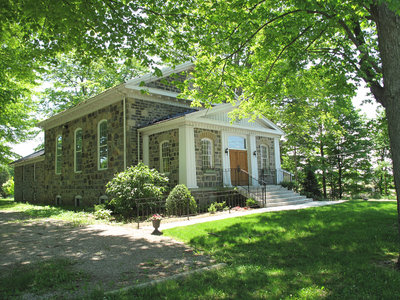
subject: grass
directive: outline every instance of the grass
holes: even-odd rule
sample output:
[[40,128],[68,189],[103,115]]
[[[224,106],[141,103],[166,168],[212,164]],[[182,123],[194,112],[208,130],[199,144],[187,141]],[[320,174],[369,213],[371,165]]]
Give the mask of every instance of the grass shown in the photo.
[[103,220],[96,220],[92,212],[94,210],[89,208],[83,209],[85,208],[67,207],[58,207],[46,205],[35,205],[27,203],[22,203],[16,202],[12,199],[8,198],[9,199],[0,199],[0,210],[5,210],[7,211],[20,213],[24,217],[15,222],[22,222],[37,219],[44,219],[49,218],[63,221],[68,223],[74,226],[80,226],[98,223],[103,223],[107,221]]
[[57,290],[63,290],[63,294],[67,290],[72,290],[76,289],[79,282],[88,277],[80,272],[74,271],[72,267],[74,263],[72,261],[65,259],[58,259],[56,260],[49,260],[27,265],[21,265],[13,270],[9,273],[3,274],[0,278],[0,299],[8,299],[17,297],[25,293],[35,294],[38,295],[46,293],[53,293]]
[[183,241],[196,249],[212,256],[218,263],[223,262],[228,265],[221,270],[195,275],[180,281],[171,281],[146,289],[131,290],[106,299],[272,299],[397,299],[400,294],[400,272],[394,269],[394,265],[399,248],[399,240],[397,226],[396,203],[384,202],[351,201],[338,205],[294,211],[286,211],[253,215],[165,230],[164,234]]

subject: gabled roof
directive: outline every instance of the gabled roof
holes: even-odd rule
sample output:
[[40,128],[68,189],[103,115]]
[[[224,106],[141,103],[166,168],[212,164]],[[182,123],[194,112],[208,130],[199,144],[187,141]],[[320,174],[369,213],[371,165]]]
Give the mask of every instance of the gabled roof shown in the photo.
[[155,122],[139,129],[140,132],[151,134],[164,131],[181,126],[185,124],[194,124],[217,128],[219,129],[224,128],[228,131],[237,130],[235,131],[250,132],[264,134],[268,136],[280,136],[284,135],[284,131],[267,118],[256,119],[254,122],[247,118],[232,122],[228,114],[230,112],[236,108],[230,103],[226,104],[221,104],[210,109],[206,109],[189,113],[186,113],[180,116],[175,116],[174,118]]
[[22,165],[26,164],[33,163],[40,161],[44,159],[44,155],[45,153],[44,149],[42,149],[19,159],[14,161],[9,165],[14,166]]
[[191,62],[188,62],[178,65],[174,68],[170,67],[168,67],[161,69],[162,73],[161,77],[156,76],[151,73],[146,74],[137,78],[135,78],[126,82],[125,85],[130,86],[138,86],[142,83],[147,84],[161,79],[169,76],[173,74],[179,73],[192,69],[195,65]]
[[[168,67],[161,70],[163,75],[160,77],[155,76],[151,73],[146,74],[137,78],[130,80],[125,83],[118,85],[82,102],[75,106],[47,119],[39,122],[37,126],[45,129],[54,127],[75,119],[106,106],[110,105],[122,100],[128,95],[150,101],[163,102],[173,105],[188,107],[190,106],[190,101],[182,100],[177,101],[177,93],[152,87],[142,86],[142,83],[147,84],[169,76],[172,74],[180,73],[193,68],[194,64],[189,62],[177,66],[174,68]],[[141,92],[145,91],[153,95],[146,95]]]

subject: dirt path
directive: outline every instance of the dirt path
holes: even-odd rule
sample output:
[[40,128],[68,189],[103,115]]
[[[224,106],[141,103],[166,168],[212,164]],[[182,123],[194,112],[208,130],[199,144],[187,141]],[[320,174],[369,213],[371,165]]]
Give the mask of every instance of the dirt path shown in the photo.
[[74,268],[89,274],[89,280],[84,284],[90,287],[101,286],[105,291],[174,274],[187,270],[203,267],[212,263],[208,257],[195,254],[189,247],[168,237],[151,235],[151,229],[143,229],[137,230],[130,226],[92,225],[81,227],[73,227],[62,222],[50,219],[42,220],[17,221],[25,219],[21,213],[9,212],[0,210],[0,273],[7,272],[18,265],[58,258],[66,258],[75,261]]

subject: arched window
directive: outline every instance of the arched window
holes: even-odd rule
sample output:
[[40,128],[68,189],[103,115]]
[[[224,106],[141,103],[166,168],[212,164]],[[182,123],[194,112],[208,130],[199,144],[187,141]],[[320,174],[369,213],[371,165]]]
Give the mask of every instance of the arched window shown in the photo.
[[79,128],[75,130],[74,142],[75,146],[74,155],[74,170],[77,174],[78,173],[82,171],[82,130],[83,129]]
[[98,127],[98,168],[99,170],[103,170],[108,168],[108,139],[107,120],[103,120],[99,122]]
[[260,149],[261,165],[261,169],[268,169],[269,161],[268,156],[269,158],[268,147],[265,145],[260,145]]
[[202,168],[205,169],[211,169],[213,166],[213,159],[212,142],[210,139],[206,138],[205,138],[201,140],[201,145],[202,153],[201,151],[202,161]]
[[62,136],[60,135],[58,135],[56,139],[56,148],[55,165],[55,173],[57,174],[61,174],[62,156]]
[[170,172],[170,145],[169,141],[163,141],[160,145],[160,171],[164,173],[166,173]]

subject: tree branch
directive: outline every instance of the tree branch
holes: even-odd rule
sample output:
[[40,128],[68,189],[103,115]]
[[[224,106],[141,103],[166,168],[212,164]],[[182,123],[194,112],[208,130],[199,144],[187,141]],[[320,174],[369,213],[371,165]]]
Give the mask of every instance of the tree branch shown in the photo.
[[278,55],[273,62],[270,67],[268,73],[267,77],[265,81],[266,83],[269,80],[272,70],[274,67],[276,63],[280,58],[284,51],[290,47],[292,45],[302,36],[310,29],[313,27],[311,25],[307,27],[298,35],[288,44],[284,46],[284,48],[280,51]]

